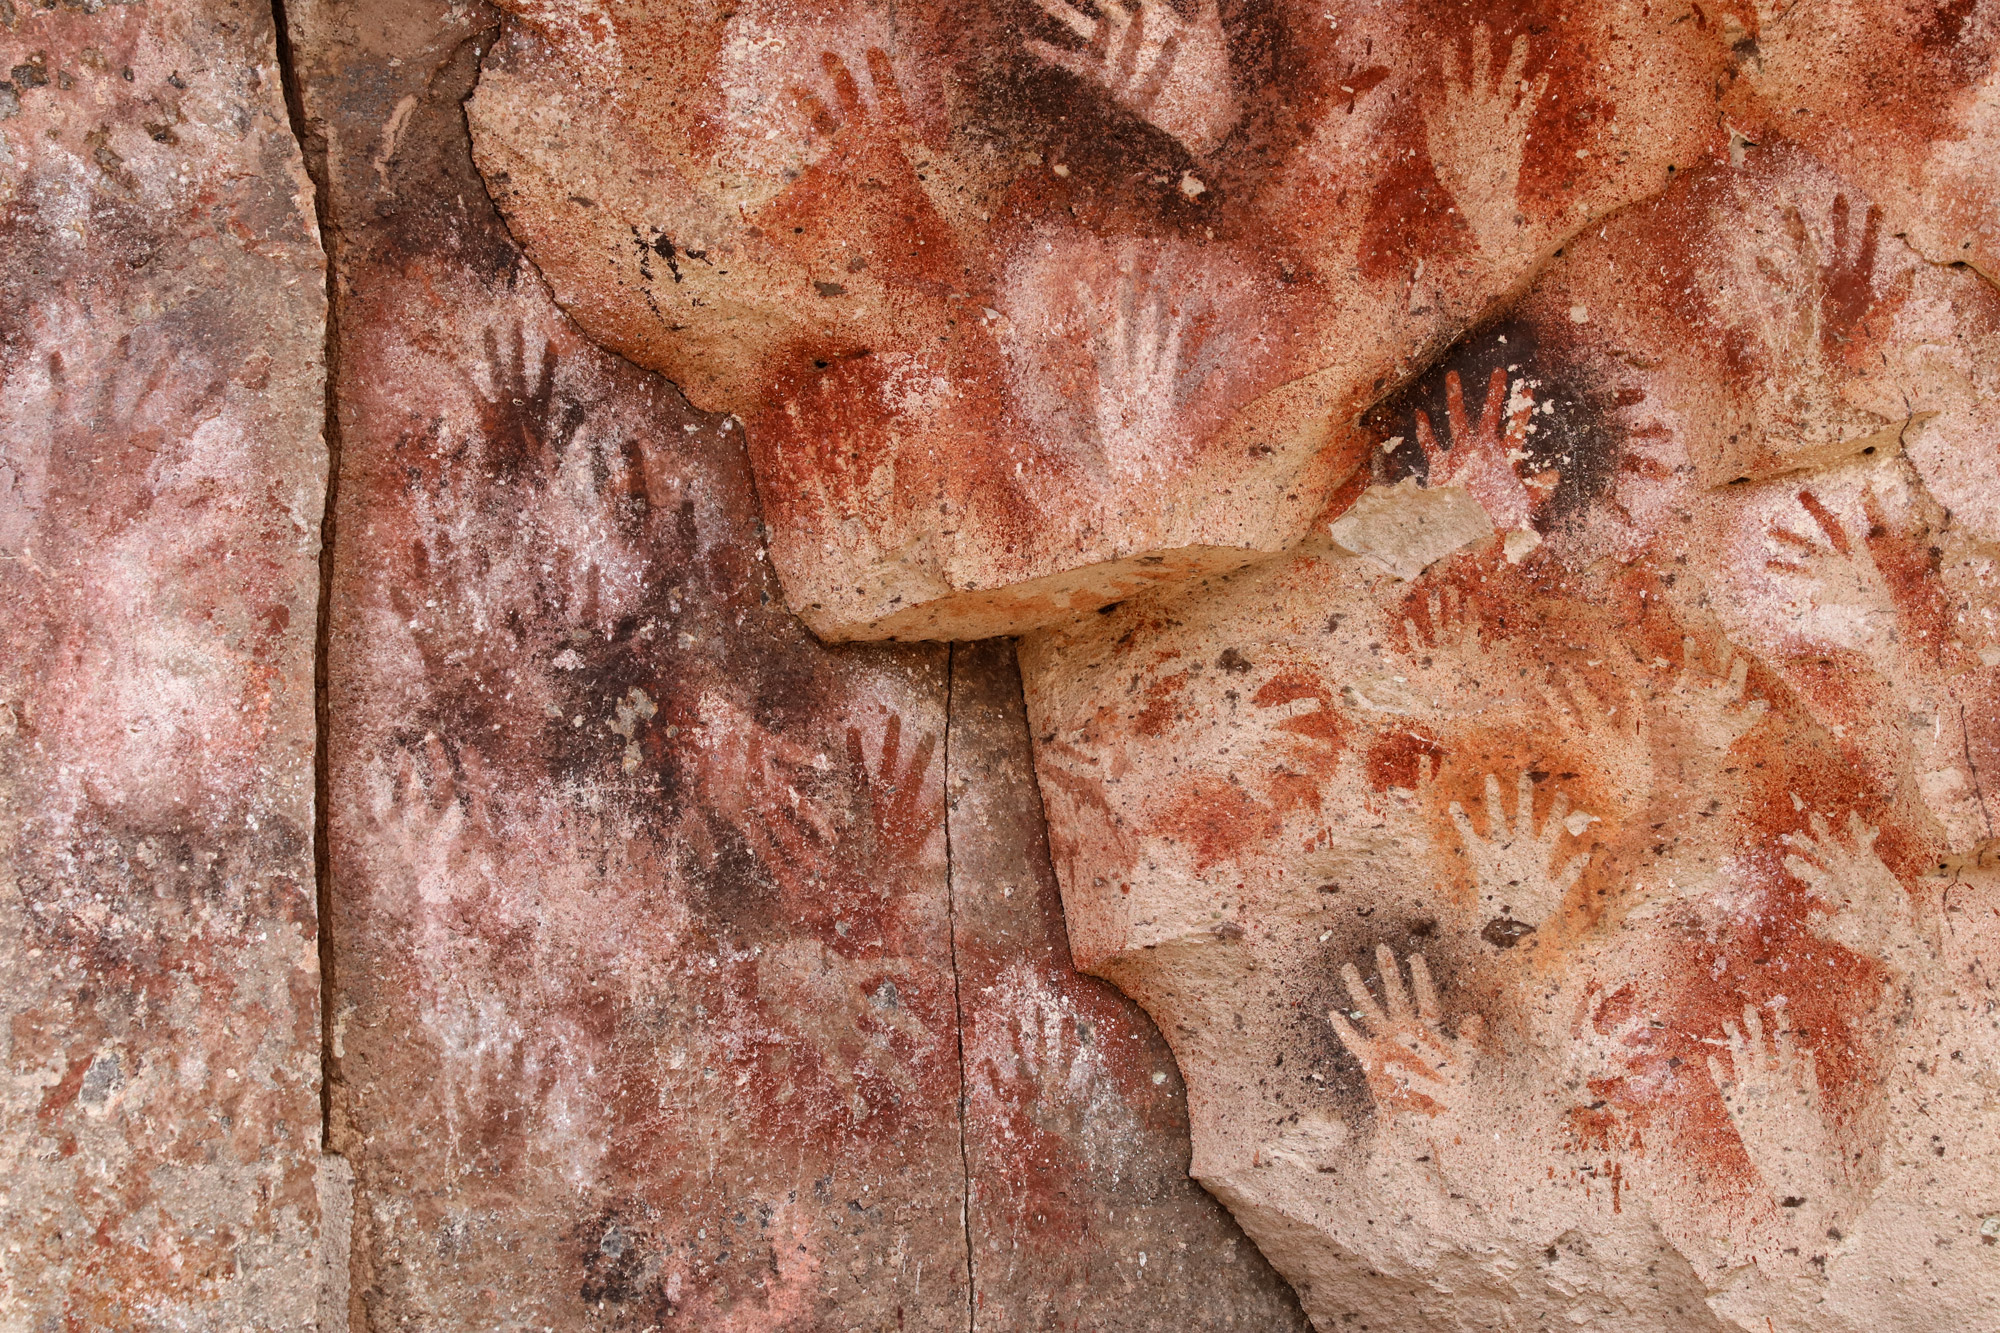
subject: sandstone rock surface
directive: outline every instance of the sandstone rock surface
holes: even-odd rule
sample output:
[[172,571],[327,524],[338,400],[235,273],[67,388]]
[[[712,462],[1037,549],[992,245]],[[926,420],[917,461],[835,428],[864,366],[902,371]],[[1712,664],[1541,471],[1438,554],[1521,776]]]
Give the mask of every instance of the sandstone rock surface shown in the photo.
[[972,0],[289,0],[282,35],[256,0],[0,0],[0,1329],[1351,1329],[1934,1333],[2000,1318],[2000,0]]
[[1796,146],[1770,141],[1707,164],[1575,244],[1520,301],[1362,421],[1373,533],[1440,483],[1475,498],[1492,525],[1398,562],[1371,557],[1339,516],[1287,558],[1035,635],[1022,652],[1041,775],[1077,961],[1139,997],[1171,1039],[1189,1085],[1196,1169],[1295,1284],[1317,1326],[1468,1329],[1543,1322],[1601,1329],[1850,1329],[1972,1327],[1993,1319],[2000,1281],[1985,1258],[2000,1197],[1993,788],[2000,765],[2000,557],[1981,521],[2000,478],[1961,467],[1969,449],[1924,451],[1928,431],[1966,441],[1992,398],[1995,292],[1969,270],[1931,266],[1883,228],[1871,197]]
[[2000,275],[2000,34],[2000,7],[1991,0],[1950,0],[1934,3],[1833,0],[1819,5],[1759,2],[1720,14],[1720,33],[1730,45],[1734,69],[1724,103],[1735,129],[1755,140],[1772,133],[1801,143],[1875,197],[1893,231],[1934,264],[1967,263],[1992,278]]
[[10,1329],[304,1329],[316,1318],[320,1201],[319,976],[312,853],[313,633],[323,486],[323,272],[310,188],[287,122],[268,11],[220,0],[162,0],[143,6],[0,4],[0,793],[0,1325]]
[[784,611],[761,546],[739,436],[687,408],[672,387],[582,340],[506,236],[469,166],[460,109],[488,33],[478,15],[403,5],[311,5],[294,10],[310,122],[325,136],[338,243],[340,485],[330,633],[333,1142],[355,1165],[354,1326],[513,1324],[644,1329],[672,1320],[747,1329],[836,1321],[936,1329],[962,1326],[967,1302],[943,814],[944,651],[920,648],[853,662],[817,646]]
[[[1185,1122],[1169,1056],[1129,1000],[1060,966],[1054,900],[1010,661],[990,653],[955,673],[944,646],[827,648],[786,610],[761,537],[741,430],[689,407],[669,383],[586,342],[510,239],[474,174],[461,109],[495,29],[491,13],[397,2],[292,6],[308,124],[324,157],[337,262],[339,480],[330,626],[332,1141],[354,1166],[352,1326],[716,1329],[1150,1327],[1190,1310],[1259,1329],[1305,1326],[1293,1296],[1217,1203],[1186,1178]],[[947,815],[947,771],[977,785],[976,814]]]
[[1289,546],[1359,461],[1328,437],[1526,279],[1589,220],[1659,191],[1673,172],[1724,141],[1713,92],[1729,61],[1711,24],[1642,0],[1509,6],[1483,19],[1452,5],[1078,3],[661,5],[594,0],[578,5],[515,4],[469,109],[482,170],[560,301],[595,338],[682,384],[694,403],[744,421],[780,578],[796,611],[824,638],[974,638],[1028,628],[1163,583],[1230,568]]

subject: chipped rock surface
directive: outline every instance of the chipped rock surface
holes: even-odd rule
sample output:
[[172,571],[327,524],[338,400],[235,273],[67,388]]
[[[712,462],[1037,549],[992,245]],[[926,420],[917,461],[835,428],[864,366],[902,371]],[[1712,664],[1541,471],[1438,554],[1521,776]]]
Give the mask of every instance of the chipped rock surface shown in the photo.
[[312,855],[313,632],[322,490],[323,272],[310,188],[286,120],[269,11],[217,0],[174,0],[140,6],[0,4],[0,591],[0,1324],[7,1329],[301,1329],[315,1320],[320,1206],[319,974]]
[[[1968,269],[1931,266],[1885,228],[1871,195],[1795,145],[1769,141],[1683,173],[1668,193],[1591,231],[1499,318],[1460,342],[1355,428],[1372,464],[1290,556],[1034,635],[1022,652],[1037,758],[1077,961],[1140,998],[1172,1042],[1189,1086],[1195,1173],[1232,1207],[1322,1327],[1482,1328],[1542,1321],[1600,1329],[1922,1329],[1981,1326],[2000,1308],[2000,1275],[1987,1258],[2000,1200],[1995,833],[2000,736],[2000,555],[1986,526],[2000,478],[1970,458],[1992,390],[1995,291]],[[1492,522],[1452,548],[1389,540],[1396,512],[1414,527],[1438,484],[1475,497]]]
[[689,410],[670,385],[584,342],[513,248],[471,170],[458,106],[477,71],[479,16],[401,4],[294,9],[310,117],[325,138],[338,247],[340,480],[331,607],[332,1145],[354,1164],[351,1315],[356,1325],[783,1329],[845,1317],[873,1327],[960,1328],[967,1302],[943,815],[944,650],[917,648],[857,661],[822,649],[784,612],[760,544],[740,436]]
[[1065,3],[648,4],[609,0],[557,6],[521,2],[491,52],[469,112],[482,171],[558,298],[591,335],[681,384],[696,405],[743,419],[780,578],[796,611],[825,638],[978,637],[1030,627],[1164,583],[1237,566],[1295,542],[1356,459],[1328,435],[1514,288],[1588,220],[1659,191],[1673,172],[1724,141],[1713,92],[1730,63],[1712,25],[1641,0],[1519,5],[1477,20],[1455,5],[1147,4],[1134,11]]

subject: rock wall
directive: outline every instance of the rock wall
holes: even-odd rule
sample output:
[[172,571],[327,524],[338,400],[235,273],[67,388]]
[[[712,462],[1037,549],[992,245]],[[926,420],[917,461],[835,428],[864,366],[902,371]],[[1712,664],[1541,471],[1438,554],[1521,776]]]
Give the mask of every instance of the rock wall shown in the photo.
[[0,1043],[0,1329],[1255,1329],[1938,1330],[2000,1319],[2000,833],[2000,1],[1076,0],[731,0],[0,0]]
[[1170,1054],[1132,1002],[1066,966],[1011,652],[824,646],[786,608],[770,559],[739,423],[691,408],[674,385],[588,342],[509,235],[474,169],[462,106],[503,28],[494,12],[397,0],[290,8],[309,143],[324,162],[335,280],[338,471],[328,605],[329,1142],[354,1170],[351,1326],[655,1329],[1305,1327],[1294,1298],[1217,1203],[1189,1179],[1185,1100]]
[[1317,1325],[1469,1330],[1538,1321],[1603,1329],[1927,1329],[1978,1326],[2000,1300],[1986,1251],[2000,1227],[1997,810],[2000,745],[2000,554],[1988,514],[2000,482],[1991,416],[2000,295],[1968,267],[1926,262],[1857,183],[1769,132],[1574,241],[1525,294],[1357,423],[1364,468],[1310,539],[1282,559],[1033,635],[1022,660],[1077,959],[1139,998],[1169,1035],[1190,1085],[1196,1169],[1298,1288]]
[[150,6],[0,4],[0,11],[0,424],[0,1051],[0,1325],[12,1329],[308,1328],[316,1317],[320,1235],[319,971],[313,857],[313,652],[323,480],[323,264],[308,181],[287,120],[269,10],[219,0]]

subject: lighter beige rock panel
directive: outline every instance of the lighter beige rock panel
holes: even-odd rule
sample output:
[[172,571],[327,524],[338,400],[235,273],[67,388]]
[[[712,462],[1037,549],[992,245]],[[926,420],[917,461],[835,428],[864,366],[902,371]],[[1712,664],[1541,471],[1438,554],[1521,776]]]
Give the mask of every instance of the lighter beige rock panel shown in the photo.
[[[1994,488],[1905,442],[1977,420],[1990,403],[1994,293],[1970,272],[1927,265],[1880,228],[1867,195],[1793,147],[1768,144],[1709,166],[1576,244],[1520,302],[1361,423],[1371,486],[1289,557],[1030,637],[1022,658],[1053,847],[1077,960],[1140,998],[1170,1038],[1189,1083],[1196,1174],[1224,1198],[1325,1328],[1475,1329],[1543,1321],[1598,1329],[1909,1330],[1980,1326],[2000,1301],[1987,1249],[2000,1203],[1997,997],[1992,773],[2000,771],[1996,550],[1978,524]],[[1488,517],[1431,541],[1429,516],[1469,493]],[[1967,520],[1926,482],[1973,496]]]
[[653,6],[601,0],[582,6],[518,5],[469,108],[481,169],[563,304],[595,337],[746,422],[775,561],[794,609],[825,638],[976,637],[1015,630],[1278,552],[1295,542],[1357,460],[1331,434],[1532,274],[1589,219],[1644,197],[1723,140],[1712,89],[1727,61],[1711,33],[1638,2],[1536,6],[1480,23],[1442,5],[1091,8],[1066,4]]

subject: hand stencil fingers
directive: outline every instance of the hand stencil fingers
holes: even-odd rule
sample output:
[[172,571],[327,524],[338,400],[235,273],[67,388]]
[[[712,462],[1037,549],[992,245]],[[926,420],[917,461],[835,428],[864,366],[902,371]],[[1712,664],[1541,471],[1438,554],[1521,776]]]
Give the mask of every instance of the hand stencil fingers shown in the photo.
[[1682,643],[1683,656],[1680,671],[1683,678],[1691,678],[1700,667],[1699,651],[1695,639],[1691,636],[1685,636]]
[[419,802],[427,800],[427,794],[414,755],[407,750],[398,752],[392,783],[392,805],[406,811],[413,809]]
[[1141,294],[1135,288],[1131,295],[1132,306],[1127,357],[1137,367],[1144,370],[1152,367],[1162,343],[1162,304],[1154,293]]
[[1462,382],[1459,374],[1456,370],[1448,372],[1446,379],[1447,417],[1454,448],[1461,448],[1469,437]]
[[1376,960],[1389,1015],[1392,1021],[1407,1022],[1411,1015],[1411,1008],[1399,966],[1394,953],[1386,944],[1378,944],[1376,951]]
[[1518,839],[1532,839],[1534,835],[1533,819],[1534,797],[1534,781],[1525,770],[1517,779],[1517,800],[1515,820],[1515,834]]
[[1488,773],[1484,784],[1488,837],[1496,841],[1505,840],[1508,823],[1502,803],[1497,775]]
[[1470,40],[1471,78],[1468,87],[1475,92],[1482,92],[1490,88],[1490,33],[1486,26],[1482,24],[1475,27]]
[[1338,1010],[1328,1010],[1327,1017],[1343,1047],[1361,1063],[1364,1071],[1370,1071],[1374,1067],[1369,1055],[1369,1043]]
[[842,59],[836,53],[826,52],[821,57],[822,67],[831,82],[836,99],[844,119],[852,119],[862,111],[862,98],[858,84]]
[[1746,1076],[1753,1066],[1744,1036],[1734,1020],[1726,1020],[1723,1024],[1729,1050],[1733,1079]]
[[496,400],[503,396],[502,384],[504,374],[496,331],[490,326],[483,331],[482,341],[485,358],[488,369],[488,377],[492,387],[491,399]]
[[1524,116],[1530,114],[1533,107],[1539,103],[1546,92],[1550,79],[1550,72],[1546,67],[1528,88],[1521,104],[1521,112]]
[[1765,1067],[1769,1058],[1761,1016],[1753,1006],[1746,1004],[1743,1011],[1744,1025],[1747,1033],[1745,1045],[1755,1063],[1755,1067],[1761,1070]]
[[895,76],[892,64],[886,52],[881,47],[869,47],[866,52],[866,59],[878,106],[882,114],[899,126],[912,124],[900,85]]
[[1115,57],[1106,62],[1113,72],[1111,81],[1114,86],[1128,85],[1133,81],[1142,47],[1146,25],[1143,21],[1135,22],[1126,21],[1118,26],[1122,29],[1115,38],[1117,49]]
[[1101,73],[1097,65],[1082,55],[1038,39],[1029,39],[1023,42],[1023,49],[1036,58],[1081,78],[1088,79],[1097,79]]
[[1507,373],[1504,368],[1496,367],[1489,378],[1486,395],[1482,407],[1479,437],[1485,441],[1499,441],[1501,415],[1507,403],[1508,393]]
[[1813,491],[1802,488],[1797,498],[1836,553],[1842,556],[1852,555],[1853,548],[1845,526],[1841,521]]
[[1410,956],[1411,981],[1415,994],[1417,1014],[1427,1025],[1435,1026],[1441,1016],[1436,988],[1425,959],[1421,952]]
[[1419,409],[1415,414],[1417,441],[1426,461],[1429,485],[1435,487],[1444,484],[1448,474],[1445,452],[1440,445],[1427,412]]
[[830,137],[838,131],[839,123],[819,95],[809,90],[795,87],[789,90],[792,100],[810,124],[815,134],[821,137]]
[[1500,88],[1510,94],[1516,91],[1522,81],[1528,50],[1528,44],[1526,34],[1517,36],[1511,48],[1509,58],[1501,79]]
[[1831,877],[1818,865],[1801,857],[1789,855],[1784,858],[1783,864],[1786,872],[1808,886],[1814,896],[1829,903],[1833,902],[1832,884]]
[[1569,812],[1570,802],[1566,793],[1557,792],[1553,800],[1544,824],[1542,840],[1549,847],[1553,847],[1566,830],[1564,821]]
[[1797,848],[1800,852],[1816,861],[1824,863],[1828,860],[1831,842],[1823,819],[1815,816],[1809,822],[1812,832],[1795,832],[1783,835],[1781,840],[1788,846]]
[[1449,814],[1455,827],[1458,831],[1463,845],[1469,854],[1480,842],[1469,817],[1458,802],[1454,801],[1449,805]]
[[1354,1008],[1374,1024],[1383,1025],[1389,1021],[1372,993],[1368,990],[1357,969],[1351,962],[1342,966],[1342,978]]
[[1079,37],[1089,40],[1095,36],[1100,22],[1061,0],[1035,0],[1036,5],[1045,13],[1068,27]]
[[1155,307],[1164,323],[1165,333],[1159,344],[1159,352],[1154,365],[1154,374],[1164,380],[1163,394],[1172,402],[1174,376],[1178,373],[1181,356],[1181,341],[1184,322],[1181,317],[1168,311],[1164,299]]
[[441,738],[434,734],[426,735],[424,745],[431,803],[438,809],[443,809],[456,801],[456,775],[449,752]]
[[1779,544],[1801,554],[1791,560],[1772,559],[1767,561],[1767,566],[1801,574],[1809,573],[1809,566],[1798,561],[1810,557],[1821,557],[1828,554],[1825,548],[1810,539],[1774,522],[1766,531],[1768,536]]
[[901,717],[892,713],[885,724],[882,742],[879,770],[884,779],[893,781],[896,775],[895,763],[900,751]]

